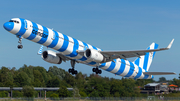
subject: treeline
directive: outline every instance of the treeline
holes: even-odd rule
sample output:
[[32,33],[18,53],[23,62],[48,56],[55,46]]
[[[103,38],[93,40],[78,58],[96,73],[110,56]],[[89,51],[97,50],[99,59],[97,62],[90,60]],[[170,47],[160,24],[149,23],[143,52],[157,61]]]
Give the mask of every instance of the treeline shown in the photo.
[[[22,97],[26,96],[26,92],[27,94],[32,96],[37,97],[39,91],[35,91],[34,92],[33,87],[60,87],[61,90],[57,91],[48,91],[46,95],[48,96],[46,97],[74,97],[72,96],[81,97],[136,97],[145,96],[147,95],[142,95],[140,92],[139,86],[144,87],[144,85],[148,83],[155,82],[153,79],[145,80],[137,80],[124,78],[120,79],[115,79],[107,77],[102,77],[98,75],[94,74],[92,74],[89,76],[80,72],[77,75],[73,76],[66,71],[62,69],[55,66],[51,67],[47,70],[43,67],[37,66],[30,66],[24,65],[24,66],[18,69],[18,71],[14,66],[13,68],[1,67],[0,72],[0,87],[23,87],[23,91],[13,91],[13,97]],[[7,91],[0,91],[0,97],[6,97],[7,95]],[[172,83],[179,85],[180,85],[180,80],[176,79],[172,79]],[[66,87],[70,87],[74,88],[74,91],[67,91]],[[42,93],[42,97],[44,96],[44,92],[40,92]]]

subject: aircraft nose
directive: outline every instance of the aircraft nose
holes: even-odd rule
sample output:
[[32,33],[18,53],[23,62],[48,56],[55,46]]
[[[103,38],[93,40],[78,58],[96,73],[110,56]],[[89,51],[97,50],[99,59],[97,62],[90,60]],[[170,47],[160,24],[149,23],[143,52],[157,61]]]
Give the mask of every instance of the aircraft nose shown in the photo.
[[11,31],[13,29],[14,25],[14,23],[12,22],[6,22],[6,24],[5,22],[3,26],[7,31]]

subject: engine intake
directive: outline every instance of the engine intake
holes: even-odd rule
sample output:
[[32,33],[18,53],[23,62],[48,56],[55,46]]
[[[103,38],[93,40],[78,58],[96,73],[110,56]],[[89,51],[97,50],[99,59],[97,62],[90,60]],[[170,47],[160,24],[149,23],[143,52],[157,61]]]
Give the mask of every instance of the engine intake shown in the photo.
[[57,53],[49,50],[45,51],[44,51],[41,56],[43,60],[48,61],[46,62],[57,64],[61,64],[62,62],[62,61],[61,57],[60,57],[55,54]]
[[101,53],[96,50],[92,49],[87,49],[84,54],[85,57],[89,60],[96,62],[101,63],[105,62],[105,58],[104,57]]

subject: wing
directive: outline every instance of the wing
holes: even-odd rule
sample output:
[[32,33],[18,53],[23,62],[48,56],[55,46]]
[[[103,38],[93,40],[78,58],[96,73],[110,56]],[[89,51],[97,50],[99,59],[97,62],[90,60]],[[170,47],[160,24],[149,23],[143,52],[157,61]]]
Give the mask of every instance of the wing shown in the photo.
[[71,59],[67,57],[59,52],[60,53],[56,53],[57,56],[61,57],[61,59],[65,62],[69,60],[71,60]]
[[173,43],[174,40],[174,38],[166,48],[155,49],[145,50],[139,50],[125,51],[100,51],[100,53],[104,55],[107,59],[107,61],[112,61],[114,59],[120,58],[124,59],[134,57],[139,57],[146,54],[146,53],[150,52],[159,51],[166,50],[170,49]]
[[168,75],[175,74],[177,73],[171,72],[145,72],[142,74],[153,75]]

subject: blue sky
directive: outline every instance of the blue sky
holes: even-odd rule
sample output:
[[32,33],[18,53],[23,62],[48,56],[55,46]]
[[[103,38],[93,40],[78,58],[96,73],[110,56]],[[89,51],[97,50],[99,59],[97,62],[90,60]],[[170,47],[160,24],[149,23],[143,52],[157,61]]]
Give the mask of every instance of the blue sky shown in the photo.
[[[31,0],[27,1],[21,0],[14,1],[16,0],[6,0],[0,2],[0,23],[2,27],[0,27],[0,48],[1,46],[0,55],[0,66],[13,67],[19,68],[26,64],[26,65],[41,66],[45,67],[48,70],[49,67],[54,65],[67,71],[71,67],[69,62],[63,63],[60,65],[51,64],[46,62],[42,60],[41,56],[37,55],[37,52],[40,47],[40,45],[25,39],[22,42],[24,47],[21,51],[17,49],[18,42],[18,38],[5,30],[2,25],[10,19],[16,17],[23,18],[27,19],[60,32],[100,48],[104,50],[133,50],[146,49],[152,42],[156,42],[160,48],[166,47],[173,38],[175,38],[174,44],[170,50],[166,51],[157,52],[151,66],[149,71],[166,72],[172,71],[177,73],[177,75],[172,75],[162,76],[168,79],[178,78],[178,74],[180,73],[180,61],[179,63],[180,57],[180,44],[180,27],[180,1],[178,0],[168,1],[170,0],[129,0],[91,0],[56,0],[52,1],[46,0]],[[81,72],[88,75],[92,73],[92,67],[81,64],[77,64],[76,69]],[[102,76],[117,78],[121,79],[121,76],[116,76],[103,70]],[[154,80],[158,80],[160,76],[155,76]]]

